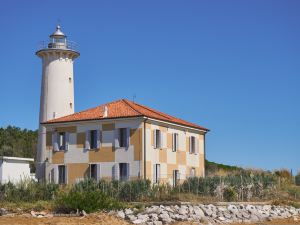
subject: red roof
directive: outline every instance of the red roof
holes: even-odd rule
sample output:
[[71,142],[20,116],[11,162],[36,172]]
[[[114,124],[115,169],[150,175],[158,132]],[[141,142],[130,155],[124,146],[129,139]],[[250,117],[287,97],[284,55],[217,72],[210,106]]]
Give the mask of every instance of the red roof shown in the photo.
[[[49,120],[43,124],[48,124],[64,122],[84,121],[89,120],[96,120],[117,118],[136,117],[146,117],[159,120],[186,126],[195,128],[207,131],[209,131],[208,129],[203,127],[186,121],[169,115],[150,108],[131,101],[125,99],[121,99],[116,101],[101,105],[100,106],[83,111],[66,116],[51,120]],[[108,116],[103,118],[105,105],[108,110]]]

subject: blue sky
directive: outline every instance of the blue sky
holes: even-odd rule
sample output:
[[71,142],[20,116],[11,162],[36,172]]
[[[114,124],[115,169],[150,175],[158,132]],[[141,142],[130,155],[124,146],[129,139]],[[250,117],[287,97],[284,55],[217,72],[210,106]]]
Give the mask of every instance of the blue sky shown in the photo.
[[267,169],[286,168],[300,170],[300,48],[300,1],[258,1],[143,1],[139,0],[121,1],[28,1],[2,0],[0,7],[0,37],[1,49],[0,72],[1,97],[0,114],[0,126],[15,125],[23,128],[36,129],[38,125],[39,102],[41,75],[41,60],[34,55],[39,41],[48,39],[48,35],[54,31],[57,21],[61,21],[62,30],[74,41],[78,43],[81,55],[75,62],[75,110],[79,111],[121,98],[131,99],[136,94],[136,101],[170,114],[210,128],[211,132],[207,136],[207,158],[213,161],[235,165]]

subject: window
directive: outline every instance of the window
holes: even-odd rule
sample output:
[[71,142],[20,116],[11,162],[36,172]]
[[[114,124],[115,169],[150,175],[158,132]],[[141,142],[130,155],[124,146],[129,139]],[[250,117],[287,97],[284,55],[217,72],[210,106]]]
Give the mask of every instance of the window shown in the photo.
[[58,133],[58,144],[59,150],[65,150],[66,148],[66,134],[65,132],[62,132]]
[[72,81],[72,78],[70,76],[69,78],[69,83],[73,82]]
[[70,108],[72,109],[73,108],[73,104],[71,102],[70,104]]
[[190,139],[190,153],[191,153],[195,154],[196,152],[196,138],[193,136],[191,136]]
[[122,147],[127,147],[127,128],[120,128],[119,131],[119,146]]
[[119,175],[120,181],[127,181],[129,178],[129,163],[119,163]]
[[61,184],[66,184],[66,169],[64,165],[59,165],[58,168],[58,183]]
[[93,149],[97,149],[97,130],[91,130],[90,133],[90,148]]
[[155,130],[154,131],[154,148],[159,149],[157,148],[161,148],[161,131],[157,129]]
[[179,181],[180,177],[179,179],[179,170],[173,170],[173,186],[176,187],[178,185]]
[[155,164],[155,167],[154,174],[155,172],[154,177],[154,183],[159,183],[160,179],[160,164]]
[[173,137],[172,142],[173,142],[172,145],[172,149],[175,153],[178,149],[178,133],[173,133]]
[[191,168],[190,175],[190,177],[195,177],[196,176],[196,172],[195,168]]
[[90,170],[90,178],[93,179],[97,180],[97,164],[90,164],[89,168]]

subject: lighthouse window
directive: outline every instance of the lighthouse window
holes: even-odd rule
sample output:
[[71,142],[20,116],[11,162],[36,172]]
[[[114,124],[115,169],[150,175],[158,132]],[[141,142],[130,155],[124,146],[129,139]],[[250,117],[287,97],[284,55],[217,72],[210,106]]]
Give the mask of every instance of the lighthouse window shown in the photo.
[[69,83],[73,82],[72,81],[72,78],[70,76],[69,78]]
[[74,107],[73,106],[71,102],[70,104],[70,108]]

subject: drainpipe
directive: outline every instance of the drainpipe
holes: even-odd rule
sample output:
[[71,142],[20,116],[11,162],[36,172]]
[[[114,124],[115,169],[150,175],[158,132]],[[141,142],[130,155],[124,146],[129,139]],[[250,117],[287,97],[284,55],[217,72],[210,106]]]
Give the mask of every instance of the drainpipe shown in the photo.
[[144,180],[146,180],[146,123],[147,119],[145,119],[143,123],[144,123],[144,127],[143,131],[144,139],[143,147],[144,149],[143,148],[144,152],[143,150],[144,154]]
[[204,133],[203,137],[204,135],[204,170],[203,175],[205,178],[206,174],[205,166],[206,162],[206,133]]

